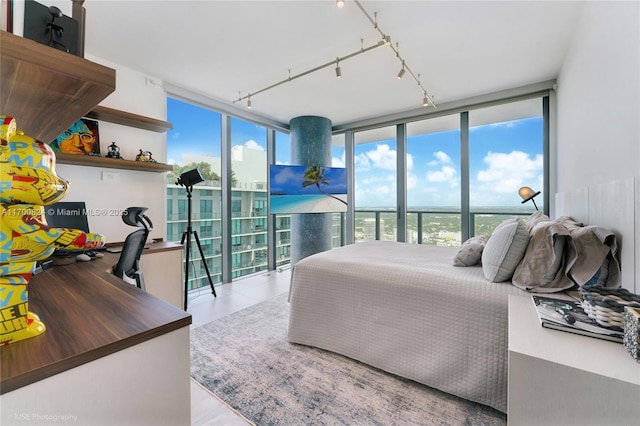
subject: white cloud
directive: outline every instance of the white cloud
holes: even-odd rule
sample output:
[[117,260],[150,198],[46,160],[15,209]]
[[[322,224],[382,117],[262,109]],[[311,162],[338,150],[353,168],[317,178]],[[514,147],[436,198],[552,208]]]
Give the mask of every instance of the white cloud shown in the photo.
[[427,171],[427,180],[430,182],[446,182],[456,177],[457,171],[453,167],[449,166],[442,166],[440,170],[434,171]]
[[518,188],[524,185],[531,185],[537,183],[542,173],[543,157],[540,153],[533,158],[527,153],[520,151],[513,151],[510,153],[498,153],[488,152],[483,161],[487,164],[487,168],[479,171],[476,177],[482,189],[493,192],[510,193],[517,191]]
[[366,157],[372,162],[374,168],[379,168],[389,170],[396,170],[396,151],[391,149],[388,144],[377,144],[375,150],[370,150],[365,153]]
[[449,164],[453,163],[449,155],[442,151],[438,151],[433,153],[433,156],[437,159],[428,163],[427,165],[431,166],[435,166],[441,164]]
[[368,170],[371,168],[371,164],[368,156],[364,153],[360,154],[354,158],[355,166],[355,170],[358,171],[363,171]]
[[265,149],[256,142],[253,140],[249,140],[243,144],[247,149],[251,149],[261,151],[265,151]]
[[416,175],[412,173],[408,172],[407,175],[407,189],[410,190],[416,187],[418,183],[418,179]]
[[458,181],[457,176],[457,171],[449,155],[442,151],[433,152],[434,159],[426,164],[430,167],[439,167],[439,170],[431,170],[427,171],[426,178],[428,182],[449,182],[450,186],[456,186]]

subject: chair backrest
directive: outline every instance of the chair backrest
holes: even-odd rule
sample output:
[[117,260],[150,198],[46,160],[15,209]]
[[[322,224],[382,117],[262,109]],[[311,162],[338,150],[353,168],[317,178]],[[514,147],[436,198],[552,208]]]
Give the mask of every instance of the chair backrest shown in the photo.
[[124,243],[118,262],[113,268],[113,273],[117,276],[128,282],[133,284],[135,279],[135,284],[140,288],[144,290],[144,281],[142,275],[142,271],[140,271],[138,266],[140,258],[145,246],[147,238],[149,232],[145,229],[138,229],[127,236]]
[[118,262],[113,268],[113,273],[127,282],[137,285],[141,289],[145,290],[143,274],[139,267],[139,261],[145,245],[148,236],[153,226],[150,220],[144,213],[147,209],[143,207],[130,207],[123,213],[122,218],[124,222],[132,226],[136,226],[140,228],[128,235],[125,240]]

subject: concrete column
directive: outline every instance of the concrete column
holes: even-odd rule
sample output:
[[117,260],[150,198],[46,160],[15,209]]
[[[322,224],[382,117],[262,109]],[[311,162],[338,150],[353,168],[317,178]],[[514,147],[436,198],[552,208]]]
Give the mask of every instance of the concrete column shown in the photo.
[[[331,135],[332,125],[329,119],[316,116],[302,116],[294,118],[290,122],[291,160],[293,165],[331,167]],[[302,259],[313,254],[331,249],[332,213],[305,213],[305,214],[291,214],[291,264],[293,265]]]

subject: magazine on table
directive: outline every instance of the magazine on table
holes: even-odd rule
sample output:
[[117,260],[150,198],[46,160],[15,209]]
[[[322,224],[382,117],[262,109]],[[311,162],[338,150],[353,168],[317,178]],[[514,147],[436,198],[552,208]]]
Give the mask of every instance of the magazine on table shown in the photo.
[[532,298],[536,308],[542,327],[559,330],[621,343],[623,338],[623,333],[600,326],[596,321],[591,319],[584,311],[579,301],[573,300],[564,300],[543,296],[533,295]]

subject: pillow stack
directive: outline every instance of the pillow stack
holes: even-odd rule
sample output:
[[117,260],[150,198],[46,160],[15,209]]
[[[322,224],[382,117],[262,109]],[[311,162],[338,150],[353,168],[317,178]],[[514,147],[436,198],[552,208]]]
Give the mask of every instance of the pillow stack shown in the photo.
[[497,226],[490,236],[480,236],[471,238],[464,242],[454,258],[454,266],[473,266],[481,262],[483,273],[487,280],[498,283],[511,280],[512,284],[524,290],[546,293],[563,291],[577,285],[581,286],[600,285],[606,287],[617,287],[620,283],[620,268],[617,259],[617,243],[615,233],[597,226],[586,226],[566,216],[553,220],[543,213],[538,211],[532,214],[526,221],[516,218],[507,219]]

